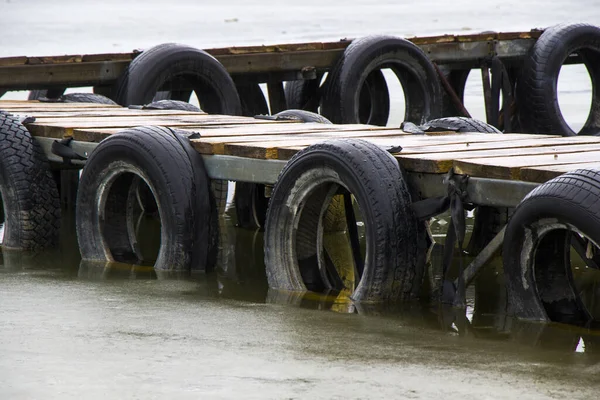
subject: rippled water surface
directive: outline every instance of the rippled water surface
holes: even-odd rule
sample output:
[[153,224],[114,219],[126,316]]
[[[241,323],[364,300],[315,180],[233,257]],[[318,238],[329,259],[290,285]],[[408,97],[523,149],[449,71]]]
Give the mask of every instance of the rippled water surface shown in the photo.
[[[80,262],[71,218],[67,214],[61,249],[33,257],[4,251],[0,268],[0,399],[101,398],[423,398],[427,399],[534,398],[597,398],[600,388],[600,332],[596,329],[523,323],[504,317],[505,296],[498,262],[467,292],[467,315],[458,315],[451,309],[415,304],[397,310],[352,303],[343,296],[300,295],[271,291],[267,288],[263,264],[262,233],[236,228],[229,219],[222,223],[228,240],[218,272],[192,279],[157,276],[151,268],[126,265],[88,265]],[[405,36],[524,30],[569,21],[585,21],[600,24],[600,8],[595,1],[434,1],[412,2],[372,1],[206,1],[51,1],[0,1],[0,56],[37,55],[128,51],[170,41],[204,47],[340,40],[374,33]],[[559,83],[561,107],[574,127],[584,122],[591,94],[585,68],[566,67]],[[464,100],[474,116],[484,117],[480,83],[473,73]],[[433,222],[434,233],[444,230],[444,218]],[[401,106],[396,106],[393,124],[401,121]],[[392,90],[393,99],[400,103],[402,92]],[[24,98],[26,93],[10,93],[8,98]]]

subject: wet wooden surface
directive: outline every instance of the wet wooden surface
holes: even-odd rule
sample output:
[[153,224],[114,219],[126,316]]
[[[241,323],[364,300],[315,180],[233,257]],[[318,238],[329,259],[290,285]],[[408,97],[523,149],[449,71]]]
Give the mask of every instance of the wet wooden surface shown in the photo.
[[405,170],[428,173],[445,173],[453,166],[457,172],[480,177],[544,182],[563,173],[579,168],[600,168],[600,138],[589,136],[561,137],[547,135],[458,133],[449,132],[415,135],[393,128],[386,128],[363,125],[334,125],[270,120],[179,111],[127,109],[117,106],[77,103],[42,103],[35,101],[0,101],[0,109],[17,114],[33,116],[36,120],[26,126],[34,135],[55,138],[72,137],[82,141],[97,142],[126,128],[144,125],[166,126],[200,133],[201,138],[190,141],[201,154],[215,154],[254,158],[287,160],[303,148],[320,141],[344,138],[354,138],[367,140],[387,149],[395,149],[394,154]]

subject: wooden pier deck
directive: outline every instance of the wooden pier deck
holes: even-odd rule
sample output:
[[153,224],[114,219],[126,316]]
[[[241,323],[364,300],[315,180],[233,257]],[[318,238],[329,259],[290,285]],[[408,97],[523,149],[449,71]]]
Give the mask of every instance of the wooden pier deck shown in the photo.
[[73,103],[46,103],[34,101],[0,101],[0,109],[13,113],[35,117],[35,122],[25,124],[34,137],[57,139],[71,136],[76,142],[97,143],[110,135],[126,128],[144,125],[166,126],[200,133],[200,138],[190,140],[202,155],[221,155],[262,160],[287,160],[304,147],[324,140],[340,138],[357,138],[364,139],[386,148],[401,146],[403,150],[393,154],[408,172],[431,174],[443,174],[453,167],[456,172],[474,177],[542,183],[572,169],[600,166],[600,138],[592,136],[561,137],[541,134],[492,134],[440,132],[421,135],[406,133],[399,129],[360,125],[331,125],[285,121],[274,121],[244,117],[216,115],[185,111],[145,110],[95,104]]

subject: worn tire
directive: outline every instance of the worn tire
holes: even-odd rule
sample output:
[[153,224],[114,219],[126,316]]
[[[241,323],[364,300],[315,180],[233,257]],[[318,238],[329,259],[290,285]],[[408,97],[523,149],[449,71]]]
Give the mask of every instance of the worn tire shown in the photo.
[[[383,73],[379,70],[373,70],[366,78],[359,95],[359,123],[366,124],[385,126],[389,117],[390,107],[390,99],[387,84]],[[300,80],[287,82],[285,86],[285,94],[288,107],[292,109],[300,109],[317,113],[320,102],[318,98],[319,85],[320,79],[314,80]]]
[[218,224],[214,199],[211,194],[208,180],[201,156],[181,137],[168,128],[160,127],[139,127],[125,130],[102,141],[90,156],[83,171],[78,192],[76,215],[77,235],[83,260],[101,260],[137,263],[142,261],[136,247],[130,213],[132,197],[131,189],[135,179],[140,178],[148,185],[154,195],[162,225],[160,250],[154,267],[158,270],[171,270],[186,271],[190,269],[210,269],[214,266],[218,244]]
[[200,108],[194,105],[187,102],[176,100],[165,99],[163,100],[154,101],[149,104],[143,106],[143,109],[166,110],[176,110],[198,112],[203,112]]
[[557,177],[539,186],[528,194],[518,206],[507,226],[503,248],[503,264],[511,312],[520,318],[535,320],[551,320],[563,322],[580,323],[588,320],[589,316],[573,284],[570,262],[570,235],[575,235],[579,232],[596,244],[600,243],[600,170],[580,169]]
[[37,100],[41,98],[57,99],[64,94],[66,88],[56,88],[54,89],[31,90],[28,95],[28,100]]
[[2,246],[6,248],[37,251],[57,244],[60,226],[60,203],[57,187],[50,171],[48,163],[42,149],[16,117],[6,112],[0,110],[0,192],[2,203],[2,216],[4,220],[4,236]]
[[374,71],[383,68],[391,68],[397,76],[403,88],[406,101],[406,111],[404,120],[417,124],[421,124],[428,120],[439,117],[441,113],[441,90],[436,71],[424,52],[417,46],[404,39],[388,36],[369,36],[354,41],[347,47],[339,61],[335,65],[328,77],[322,104],[322,114],[335,123],[360,123],[360,92],[367,77]]
[[304,110],[294,109],[289,109],[280,112],[274,115],[277,119],[289,119],[298,120],[307,123],[312,123],[331,124],[331,121],[324,117],[316,113]]
[[105,96],[99,94],[91,93],[68,93],[60,96],[59,101],[66,103],[90,103],[112,105],[117,105],[117,103]]
[[236,87],[240,98],[242,111],[242,115],[252,117],[256,115],[269,115],[269,108],[263,92],[258,84],[237,84]]
[[288,81],[286,82],[284,88],[286,103],[289,108],[295,109],[299,109],[317,113],[319,106],[319,95],[321,76],[316,79]]
[[[545,30],[536,42],[525,59],[517,86],[517,92],[519,120],[524,131],[530,133],[541,133],[568,136],[579,134],[595,134],[600,132],[600,28],[586,24],[559,24]],[[590,113],[582,129],[579,133],[574,132],[567,124],[562,114],[558,103],[557,82],[561,67],[570,55],[576,52],[583,58],[591,78],[592,84],[592,103]]]
[[[156,101],[144,106],[143,109],[172,110],[177,110],[197,112],[203,111],[198,107],[192,104],[183,101],[175,100],[165,99]],[[225,212],[228,192],[228,181],[224,180],[211,180],[211,188],[215,201],[219,216]]]
[[241,109],[240,100],[233,81],[225,69],[214,57],[203,51],[192,47],[169,43],[159,45],[145,51],[133,60],[119,81],[117,95],[117,102],[125,106],[135,104],[149,104],[158,91],[165,91],[177,92],[192,89],[197,95],[201,109],[211,114],[241,115]]
[[[384,301],[405,300],[411,297],[420,282],[415,282],[417,258],[417,239],[418,223],[412,212],[410,195],[397,161],[388,153],[377,146],[362,140],[341,139],[323,142],[310,146],[298,153],[286,164],[276,183],[267,213],[265,235],[265,262],[270,288],[298,291],[308,290],[302,274],[315,263],[321,249],[318,245],[320,228],[313,226],[312,220],[305,224],[302,218],[314,208],[323,207],[320,203],[333,195],[327,185],[332,183],[346,187],[356,200],[363,215],[367,241],[364,272],[352,295],[353,299],[361,301]],[[326,210],[321,208],[321,216]]]
[[428,121],[425,125],[433,128],[454,130],[457,132],[474,132],[483,133],[502,134],[502,132],[493,126],[476,119],[463,117],[445,117]]

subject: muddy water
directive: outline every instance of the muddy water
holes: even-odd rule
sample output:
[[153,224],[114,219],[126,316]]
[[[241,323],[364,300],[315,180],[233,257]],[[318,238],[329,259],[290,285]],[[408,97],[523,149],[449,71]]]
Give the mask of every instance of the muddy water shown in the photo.
[[[262,233],[234,227],[231,221],[225,223],[228,240],[217,272],[190,278],[158,275],[149,267],[120,264],[100,265],[80,262],[73,240],[72,217],[66,217],[61,250],[33,256],[4,251],[0,273],[0,398],[325,398],[499,398],[595,398],[600,387],[597,380],[600,369],[600,331],[559,325],[525,324],[503,316],[505,297],[494,266],[467,293],[467,313],[420,304],[391,309],[353,303],[343,296],[301,295],[268,290],[262,262]],[[434,234],[444,230],[444,218],[433,222]]]
[[[503,316],[505,300],[497,261],[467,294],[467,315],[456,315],[452,309],[439,309],[417,304],[401,309],[380,309],[352,303],[341,296],[297,296],[268,290],[262,262],[262,233],[235,228],[230,220],[223,223],[228,240],[218,273],[187,279],[158,276],[148,267],[89,265],[80,263],[71,221],[67,216],[61,249],[34,257],[3,252],[0,268],[0,399],[61,398],[432,398],[598,398],[600,331],[557,325],[523,324]],[[169,41],[205,47],[333,40],[379,33],[403,36],[522,30],[568,21],[600,22],[600,10],[595,1],[550,2],[533,0],[426,2],[356,1],[233,1],[120,1],[86,2],[78,1],[7,0],[0,3],[0,56],[130,51]],[[573,127],[583,124],[589,105],[589,80],[584,69],[568,66],[561,75],[559,102]],[[483,118],[483,103],[477,74],[472,74],[466,92],[466,105],[475,117]],[[402,120],[402,91],[392,86],[393,125]],[[447,222],[443,219],[434,222],[435,233],[441,235]],[[8,98],[24,98],[26,93],[8,93]]]

